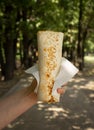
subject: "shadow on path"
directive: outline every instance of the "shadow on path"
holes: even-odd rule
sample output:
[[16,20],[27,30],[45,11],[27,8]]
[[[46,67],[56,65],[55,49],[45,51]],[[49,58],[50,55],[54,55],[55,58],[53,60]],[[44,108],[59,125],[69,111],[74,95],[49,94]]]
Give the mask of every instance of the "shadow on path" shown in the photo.
[[[53,104],[49,104],[40,102],[38,103],[26,112],[23,114],[13,122],[10,124],[5,128],[2,130],[94,130],[94,80],[93,75],[89,76],[83,76],[80,72],[77,76],[68,83],[68,86],[64,95],[60,97],[62,98],[61,99],[60,103]],[[17,84],[16,85],[16,89],[18,85],[19,86],[23,86],[21,84],[26,82],[30,79],[32,78],[26,76],[21,79],[21,81]],[[15,86],[14,89],[15,91]],[[28,80],[26,80],[27,78]]]

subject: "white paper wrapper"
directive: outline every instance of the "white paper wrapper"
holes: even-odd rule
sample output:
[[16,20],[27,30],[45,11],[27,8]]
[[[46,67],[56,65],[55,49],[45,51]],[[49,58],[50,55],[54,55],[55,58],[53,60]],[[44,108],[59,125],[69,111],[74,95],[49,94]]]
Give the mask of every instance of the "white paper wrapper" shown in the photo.
[[[69,61],[65,58],[63,56],[61,64],[60,71],[56,78],[52,92],[52,96],[54,96],[57,100],[58,102],[60,97],[60,94],[57,93],[57,88],[61,87],[61,86],[69,81],[79,70]],[[36,79],[38,83],[39,86],[39,76],[38,65],[37,64],[32,67],[26,70],[25,72],[33,75]],[[37,92],[38,86],[37,87],[35,91]]]

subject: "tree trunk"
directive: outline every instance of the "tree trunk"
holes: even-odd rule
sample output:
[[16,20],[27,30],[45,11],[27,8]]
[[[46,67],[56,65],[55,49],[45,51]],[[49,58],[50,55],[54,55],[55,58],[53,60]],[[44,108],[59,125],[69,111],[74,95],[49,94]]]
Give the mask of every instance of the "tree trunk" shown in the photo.
[[22,40],[23,46],[23,59],[24,67],[27,68],[28,68],[28,45],[29,47],[28,41],[29,43],[28,36],[27,31],[28,33],[28,31],[26,27],[27,25],[26,24],[27,14],[27,10],[26,9],[22,11],[22,14],[24,27],[22,34],[23,32],[23,42]]
[[13,42],[13,51],[14,55],[13,53],[14,58],[13,63],[14,61],[14,66],[13,64],[15,70],[17,68],[16,65],[16,58],[17,46],[16,48],[17,39],[14,39]]
[[79,7],[79,17],[78,30],[78,41],[77,52],[78,60],[79,70],[83,70],[83,48],[82,35],[82,12],[83,14],[82,9],[82,0],[80,0]]
[[14,57],[13,46],[13,42],[8,38],[5,39],[8,41],[6,41],[4,49],[5,47],[5,56],[6,60],[5,69],[5,80],[9,80],[13,78],[14,72]]
[[0,41],[0,59],[1,71],[1,75],[4,76],[5,76],[5,72],[4,68],[5,64],[4,63],[4,59],[2,51],[2,46]]
[[12,21],[13,7],[11,5],[7,5],[6,7],[5,14],[6,23],[5,26],[6,24],[5,29],[5,41],[4,45],[5,57],[5,80],[9,80],[13,78],[14,72],[14,61],[15,63],[14,59],[15,61],[14,54],[14,42],[15,30],[14,32],[15,28],[15,22]]

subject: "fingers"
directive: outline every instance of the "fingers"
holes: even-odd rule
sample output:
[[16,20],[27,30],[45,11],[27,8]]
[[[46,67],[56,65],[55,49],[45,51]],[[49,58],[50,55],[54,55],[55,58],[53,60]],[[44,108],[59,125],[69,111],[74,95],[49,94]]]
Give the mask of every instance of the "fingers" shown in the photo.
[[63,86],[62,84],[62,87],[57,89],[57,92],[60,94],[64,94],[65,90],[64,88],[67,84],[66,82]]
[[65,91],[64,88],[58,88],[57,91],[59,94],[64,94]]

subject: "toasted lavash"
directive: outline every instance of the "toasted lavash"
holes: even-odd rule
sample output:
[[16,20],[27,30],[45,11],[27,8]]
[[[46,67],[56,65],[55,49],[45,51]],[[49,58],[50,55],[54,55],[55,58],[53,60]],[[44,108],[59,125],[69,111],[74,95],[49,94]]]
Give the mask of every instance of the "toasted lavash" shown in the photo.
[[61,63],[62,57],[62,47],[63,37],[63,33],[61,32],[45,31],[39,31],[37,34],[38,50],[39,68],[39,75],[40,79],[38,91],[38,100],[42,101],[51,102],[57,102],[57,98],[56,100],[52,95],[52,91],[56,77],[59,71]]

